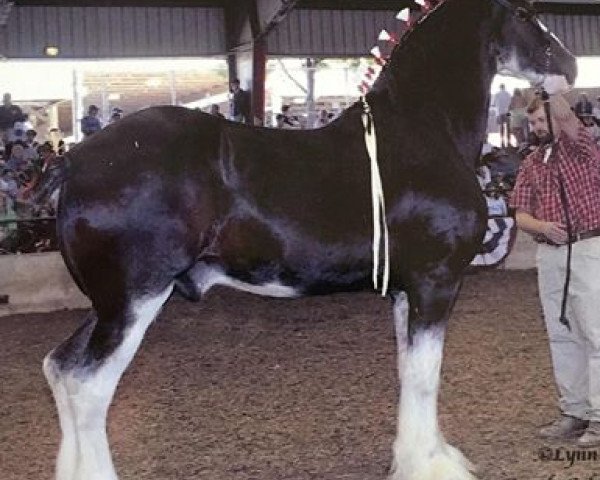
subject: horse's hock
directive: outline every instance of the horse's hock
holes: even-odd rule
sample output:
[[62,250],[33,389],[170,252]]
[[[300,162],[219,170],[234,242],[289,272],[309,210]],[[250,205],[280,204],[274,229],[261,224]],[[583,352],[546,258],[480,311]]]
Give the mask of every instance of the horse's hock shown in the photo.
[[8,255],[0,256],[0,299],[4,300],[0,304],[0,316],[25,312],[44,312],[68,308],[80,308],[90,306],[89,301],[79,290],[71,278],[63,262],[61,255],[57,252],[47,252],[16,255]]

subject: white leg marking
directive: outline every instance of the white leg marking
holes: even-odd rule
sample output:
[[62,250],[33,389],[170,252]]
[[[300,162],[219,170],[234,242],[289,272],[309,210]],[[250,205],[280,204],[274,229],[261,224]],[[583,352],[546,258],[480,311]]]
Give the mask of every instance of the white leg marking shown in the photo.
[[408,323],[409,307],[408,298],[405,292],[400,292],[396,298],[395,297],[393,312],[396,338],[398,373],[401,379],[402,369],[405,363],[408,344]]
[[117,475],[112,462],[106,431],[106,418],[108,409],[120,378],[135,354],[147,329],[172,291],[172,284],[167,289],[158,295],[133,301],[131,308],[132,324],[124,333],[122,344],[94,370],[77,369],[61,375],[47,358],[44,364],[57,404],[63,437],[57,463],[56,475],[57,480],[117,480]]
[[45,357],[43,364],[43,370],[46,378],[52,390],[57,408],[62,436],[61,442],[57,459],[56,472],[56,477],[58,480],[69,479],[73,479],[76,464],[77,454],[77,437],[73,412],[68,398],[68,394],[65,385],[61,382],[53,362],[49,359],[52,352]]
[[391,480],[475,480],[469,472],[471,466],[458,450],[446,443],[439,429],[437,421],[437,402],[444,337],[444,329],[433,327],[414,334],[412,345],[407,350],[400,374],[402,380],[399,411],[397,437],[394,443],[394,459],[391,476]]

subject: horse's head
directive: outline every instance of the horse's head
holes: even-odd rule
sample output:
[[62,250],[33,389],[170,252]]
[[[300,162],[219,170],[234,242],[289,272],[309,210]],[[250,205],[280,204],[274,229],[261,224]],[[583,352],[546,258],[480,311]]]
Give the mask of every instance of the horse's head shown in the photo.
[[524,0],[491,0],[495,4],[496,14],[494,47],[497,60],[498,73],[506,73],[527,79],[536,86],[543,86],[551,93],[567,89],[573,85],[577,72],[577,68],[575,58],[562,43],[538,18],[530,3]]

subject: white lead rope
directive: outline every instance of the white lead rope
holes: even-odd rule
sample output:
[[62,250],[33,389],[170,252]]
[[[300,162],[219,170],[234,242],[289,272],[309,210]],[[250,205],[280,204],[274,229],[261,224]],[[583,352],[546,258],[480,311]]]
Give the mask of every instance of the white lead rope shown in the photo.
[[375,131],[373,119],[369,105],[363,97],[363,110],[362,119],[365,131],[365,143],[370,160],[371,170],[372,203],[373,211],[373,285],[375,290],[378,290],[379,267],[381,235],[381,229],[383,224],[384,246],[384,256],[383,275],[381,291],[383,297],[387,294],[389,279],[389,244],[388,231],[385,213],[385,207],[382,183],[377,158],[377,149]]

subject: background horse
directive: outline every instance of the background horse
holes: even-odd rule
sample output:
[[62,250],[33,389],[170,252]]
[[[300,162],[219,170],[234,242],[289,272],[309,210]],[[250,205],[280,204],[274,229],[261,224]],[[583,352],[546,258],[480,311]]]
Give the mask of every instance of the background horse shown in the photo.
[[[138,348],[146,330],[174,289],[196,301],[213,285],[220,284],[255,293],[283,297],[369,289],[372,266],[372,211],[368,160],[362,120],[363,106],[358,102],[328,127],[312,131],[280,131],[237,124],[184,108],[156,107],[128,116],[70,151],[60,198],[57,226],[62,255],[75,281],[92,301],[93,309],[76,332],[47,356],[43,367],[56,401],[63,435],[56,468],[58,480],[116,480],[106,433],[106,413],[119,380]],[[574,58],[538,21],[527,2],[514,0],[448,0],[426,15],[392,52],[391,59],[366,98],[372,111],[387,211],[391,259],[389,284],[397,335],[399,372],[402,384],[391,478],[395,480],[464,480],[472,477],[461,454],[446,443],[438,428],[436,406],[445,329],[464,271],[481,244],[487,215],[474,170],[484,138],[492,77],[500,70],[508,70],[538,83],[555,74],[572,84],[576,70]]]

